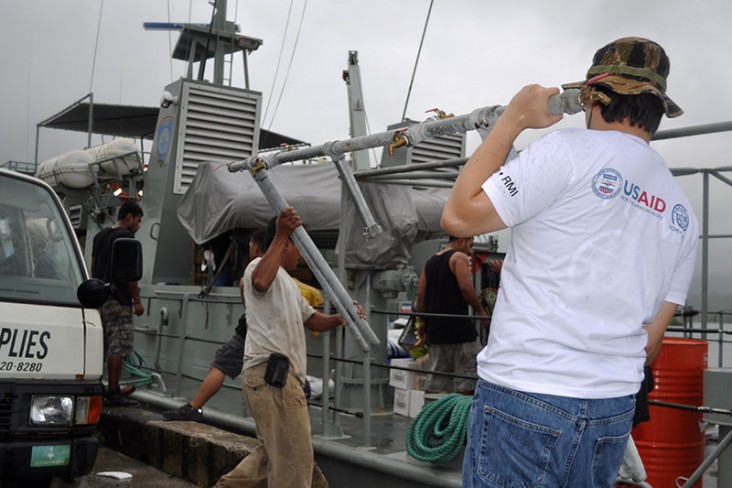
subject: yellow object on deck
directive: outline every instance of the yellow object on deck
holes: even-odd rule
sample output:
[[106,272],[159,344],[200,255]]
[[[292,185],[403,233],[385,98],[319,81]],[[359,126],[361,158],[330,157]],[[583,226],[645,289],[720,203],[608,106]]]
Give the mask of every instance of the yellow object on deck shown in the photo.
[[320,306],[324,304],[324,299],[321,291],[318,289],[310,285],[308,285],[295,278],[292,278],[298,286],[300,291],[304,298],[308,301],[311,306],[315,307]]

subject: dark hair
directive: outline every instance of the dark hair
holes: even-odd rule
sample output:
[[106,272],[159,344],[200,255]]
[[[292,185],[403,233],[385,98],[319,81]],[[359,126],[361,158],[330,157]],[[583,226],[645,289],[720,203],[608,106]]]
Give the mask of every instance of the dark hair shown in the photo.
[[264,247],[265,252],[269,247],[273,241],[276,233],[276,226],[277,216],[275,216],[270,219],[265,229]]
[[257,229],[252,232],[250,236],[250,241],[258,245],[260,248],[265,249],[265,245],[266,229]]
[[118,213],[118,221],[124,220],[128,215],[132,215],[135,217],[143,217],[143,211],[141,207],[135,202],[131,201],[125,201],[120,207]]
[[629,117],[631,126],[636,126],[647,131],[652,135],[657,131],[662,117],[665,112],[663,102],[656,96],[649,93],[645,93],[637,95],[625,95],[616,93],[607,88],[597,85],[592,88],[607,95],[611,100],[608,105],[597,103],[601,108],[601,113],[604,120],[609,123],[614,122],[620,122]]
[[459,239],[460,238],[455,236],[449,235],[448,236],[448,242],[452,242]]

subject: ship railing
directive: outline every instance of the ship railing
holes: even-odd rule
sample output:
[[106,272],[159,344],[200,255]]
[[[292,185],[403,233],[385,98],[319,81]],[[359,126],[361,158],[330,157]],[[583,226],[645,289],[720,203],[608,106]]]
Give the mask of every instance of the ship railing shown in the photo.
[[94,181],[88,192],[89,198],[83,203],[93,215],[108,208],[120,205],[120,201],[128,199],[137,201],[141,197],[142,183],[141,177],[144,173],[144,164],[140,151],[136,150],[98,160],[90,164],[90,171]]
[[[185,352],[186,344],[207,344],[220,345],[224,342],[209,338],[191,336],[184,326],[174,333],[165,332],[162,325],[166,325],[165,314],[161,311],[161,324],[157,329],[137,327],[134,332],[154,337],[156,342],[156,355],[151,362],[154,366],[147,368],[152,372],[175,376],[175,384],[172,395],[180,397],[183,379],[201,381],[205,378],[190,374],[184,368],[187,356]],[[331,364],[364,364],[360,360],[347,358],[340,350],[332,353],[327,347],[322,354],[308,354],[308,358],[323,361],[323,390],[320,402],[316,401],[308,402],[312,406],[322,408],[324,437],[338,437],[332,433],[342,432],[337,414],[351,416],[364,422],[364,446],[368,447],[371,442],[370,429],[366,428],[375,412],[370,408],[359,409],[346,408],[335,399],[331,400],[331,396],[327,386]],[[713,315],[718,321],[718,329],[703,329],[694,325],[690,317],[684,317],[684,324],[669,327],[669,335],[681,334],[687,337],[705,337],[711,341],[716,340],[719,351],[718,364],[724,366],[724,347],[730,343],[729,336],[732,332],[732,328],[728,325],[730,313],[718,312]],[[216,303],[236,307],[240,306],[237,296],[218,293],[213,293],[202,299],[195,293],[157,291],[158,295],[181,300],[180,312],[181,316],[180,325],[187,323],[185,318],[189,305],[194,302]],[[417,367],[406,367],[370,360],[368,368],[408,371],[419,374],[436,374],[456,378],[473,379],[477,378],[446,371],[431,371]],[[160,346],[162,340],[178,340],[177,362],[173,371],[160,368]],[[447,314],[420,314],[371,308],[368,304],[364,304],[371,313],[398,316],[420,315],[425,316],[454,316]],[[341,375],[336,374],[334,378],[336,392],[341,386]],[[374,386],[374,381],[364,382],[363,387],[366,391]],[[474,321],[485,320],[486,316],[468,315]],[[224,384],[225,388],[241,391],[241,385],[232,386]],[[325,335],[338,334],[338,330]]]
[[[667,334],[674,336],[681,336],[685,338],[707,340],[710,344],[710,352],[711,359],[710,364],[720,368],[728,367],[732,367],[726,359],[730,352],[729,349],[732,345],[732,313],[721,311],[709,312],[706,322],[700,326],[696,326],[694,320],[699,315],[685,316],[682,325],[672,325],[668,327]],[[716,328],[710,327],[710,323],[716,322]]]
[[[219,293],[209,293],[204,296],[200,293],[168,290],[156,290],[153,297],[142,296],[143,301],[158,298],[170,299],[181,302],[176,306],[178,312],[180,326],[176,333],[167,333],[163,330],[169,323],[168,309],[164,306],[160,311],[160,319],[155,327],[135,327],[134,332],[154,338],[154,356],[152,360],[153,367],[145,367],[150,371],[163,374],[169,374],[175,376],[175,383],[172,394],[179,397],[183,391],[183,379],[192,379],[202,381],[202,378],[193,377],[185,372],[186,348],[187,343],[205,343],[222,345],[223,342],[190,335],[187,327],[191,304],[195,302],[204,302],[208,304],[221,304],[233,307],[242,307],[238,296]],[[161,364],[161,353],[164,339],[177,340],[177,349],[175,371],[164,370]],[[365,353],[361,362],[364,369],[364,411],[369,411],[372,380],[370,376],[373,359],[369,353]],[[369,447],[371,438],[371,415],[362,415],[364,423],[364,444]],[[341,430],[336,420],[324,422],[325,431],[332,433]],[[330,357],[330,333],[325,333],[324,338],[324,357]],[[328,412],[329,406],[326,402],[323,406],[324,412],[324,419],[330,419]],[[327,369],[324,364],[324,379],[327,380]],[[328,398],[327,387],[324,387],[324,397]],[[326,302],[325,307],[330,306]],[[324,380],[325,385],[329,384]]]
[[4,163],[0,163],[0,168],[2,168],[21,173],[33,176],[36,172],[37,168],[37,163],[9,160]]
[[[320,403],[313,401],[309,405],[322,408],[324,437],[339,437],[343,432],[336,414],[350,415],[363,421],[363,445],[368,448],[371,444],[371,420],[375,413],[371,407],[369,391],[378,382],[388,383],[388,379],[371,379],[370,368],[403,370],[423,374],[443,375],[455,378],[474,379],[478,378],[447,371],[430,371],[418,368],[410,368],[392,365],[375,361],[370,354],[366,354],[367,361],[346,358],[342,349],[331,352],[329,339],[332,334],[343,333],[343,328],[321,335],[324,339],[323,354],[308,354],[309,358],[322,360],[323,369],[323,390]],[[156,298],[167,298],[181,302],[177,306],[180,326],[177,331],[170,333],[163,329],[170,324],[166,306],[160,309],[160,319],[155,327],[135,327],[135,333],[154,338],[153,358],[138,367],[140,370],[159,375],[169,375],[175,378],[173,390],[162,392],[166,395],[182,396],[184,380],[203,381],[204,377],[198,377],[187,372],[185,367],[187,359],[186,348],[190,344],[202,344],[223,345],[222,341],[204,337],[197,337],[190,334],[186,326],[188,322],[189,308],[192,303],[200,302],[240,307],[239,296],[220,293],[211,293],[203,297],[198,293],[161,290],[155,290]],[[364,402],[364,409],[343,408],[335,397],[332,403],[328,383],[328,374],[332,363],[341,364],[355,364],[364,366],[363,396],[369,403]],[[177,341],[177,358],[173,370],[161,366],[161,352],[164,340]],[[418,315],[407,312],[373,309],[367,302],[364,306],[373,314],[404,315]],[[471,315],[428,314],[417,314],[423,316],[466,317],[476,320],[486,320],[485,316]],[[336,393],[344,379],[337,373],[334,379]],[[241,391],[241,385],[233,386],[224,383],[223,387]],[[143,300],[153,298],[142,296]]]

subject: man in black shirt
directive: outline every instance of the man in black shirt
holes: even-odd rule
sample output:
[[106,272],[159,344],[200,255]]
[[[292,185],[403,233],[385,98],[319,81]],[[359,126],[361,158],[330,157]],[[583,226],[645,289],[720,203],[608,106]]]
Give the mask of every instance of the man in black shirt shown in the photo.
[[[426,262],[420,280],[417,302],[417,312],[460,315],[468,315],[468,304],[479,315],[487,315],[472,284],[470,260],[469,256],[472,252],[473,238],[460,238],[450,237],[449,242]],[[430,371],[438,372],[457,373],[464,376],[477,377],[477,355],[481,349],[475,325],[471,319],[456,317],[420,317],[426,325],[426,341],[429,346],[428,357]],[[476,380],[435,374],[427,375],[424,388],[426,392],[473,394]]]
[[[108,388],[105,398],[105,404],[109,406],[130,406],[139,403],[134,400],[124,397],[121,393],[119,384],[123,357],[133,353],[133,334],[132,313],[138,316],[144,314],[144,307],[141,301],[137,281],[118,283],[112,282],[111,265],[114,241],[120,238],[133,238],[139,228],[144,213],[137,203],[128,200],[120,207],[116,224],[112,227],[103,229],[94,238],[92,250],[92,276],[112,285],[109,297],[100,310],[104,334],[104,353],[107,360]],[[116,266],[125,266],[125,263],[116,263]]]

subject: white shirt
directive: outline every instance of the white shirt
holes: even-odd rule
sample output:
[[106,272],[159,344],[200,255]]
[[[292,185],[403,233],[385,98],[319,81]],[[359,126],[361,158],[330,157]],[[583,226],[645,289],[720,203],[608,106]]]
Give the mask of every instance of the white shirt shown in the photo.
[[478,375],[487,381],[522,391],[580,398],[609,398],[637,393],[642,376],[647,337],[643,324],[651,323],[664,300],[684,305],[696,261],[697,222],[688,199],[678,187],[662,158],[642,139],[621,132],[571,129],[552,132],[534,143],[487,180],[482,186],[504,223],[512,229],[512,241],[505,260],[488,345],[478,356]]
[[296,283],[284,269],[280,267],[274,280],[266,292],[257,292],[252,283],[252,272],[261,258],[255,258],[246,268],[244,274],[245,283],[244,290],[248,329],[245,343],[244,362],[244,370],[267,361],[272,352],[286,355],[290,361],[290,374],[294,375],[303,385],[306,378],[306,348],[304,323],[315,311],[301,294]]

